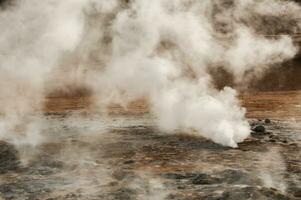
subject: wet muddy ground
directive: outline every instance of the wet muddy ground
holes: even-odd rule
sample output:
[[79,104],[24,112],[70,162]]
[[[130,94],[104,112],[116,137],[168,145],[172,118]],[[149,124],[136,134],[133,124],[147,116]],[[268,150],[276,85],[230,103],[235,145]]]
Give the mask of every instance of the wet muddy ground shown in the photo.
[[[23,144],[14,146],[6,142],[0,142],[0,199],[40,199],[47,200],[74,199],[123,199],[177,199],[182,200],[205,199],[218,200],[231,199],[235,200],[242,199],[301,199],[301,156],[300,152],[301,136],[301,125],[300,121],[301,109],[300,92],[265,92],[245,95],[241,97],[243,105],[247,107],[251,125],[254,130],[249,138],[236,149],[224,147],[202,138],[182,132],[170,134],[159,131],[155,126],[154,120],[147,112],[147,106],[140,101],[133,103],[127,111],[116,106],[111,107],[111,117],[105,117],[98,114],[92,114],[89,110],[89,97],[52,97],[47,101],[43,119],[42,142],[35,146]],[[260,130],[262,125],[266,130]]]

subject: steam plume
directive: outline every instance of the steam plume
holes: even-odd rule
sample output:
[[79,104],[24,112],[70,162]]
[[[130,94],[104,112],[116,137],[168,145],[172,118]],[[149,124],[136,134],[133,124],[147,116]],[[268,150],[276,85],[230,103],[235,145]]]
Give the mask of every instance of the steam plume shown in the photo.
[[[246,84],[249,78],[263,73],[269,66],[293,58],[297,50],[288,34],[300,29],[300,8],[297,4],[276,0],[265,1],[247,0],[206,0],[202,1],[192,0],[134,0],[130,1],[118,0],[107,1],[103,0],[44,0],[20,0],[0,13],[0,26],[5,28],[0,37],[1,105],[6,105],[1,110],[3,114],[1,137],[6,137],[7,126],[15,126],[42,104],[45,91],[45,80],[51,80],[55,74],[59,84],[47,83],[47,90],[59,85],[63,87],[68,80],[62,78],[64,73],[53,73],[57,70],[62,71],[69,69],[75,70],[76,82],[90,86],[100,105],[106,105],[111,102],[117,102],[125,105],[132,100],[139,98],[147,99],[151,111],[157,119],[159,128],[171,133],[176,129],[191,131],[224,145],[235,147],[249,135],[249,126],[244,116],[246,111],[240,107],[235,90],[227,87],[220,91],[215,89],[209,70],[221,67],[233,74],[237,83]],[[276,22],[284,26],[267,31],[270,24]],[[281,32],[281,36],[268,38],[263,35]],[[293,26],[286,27],[286,22]]]

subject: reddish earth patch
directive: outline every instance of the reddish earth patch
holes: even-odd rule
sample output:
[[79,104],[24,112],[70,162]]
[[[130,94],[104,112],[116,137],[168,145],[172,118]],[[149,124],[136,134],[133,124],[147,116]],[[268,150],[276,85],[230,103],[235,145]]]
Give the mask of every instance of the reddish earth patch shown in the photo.
[[[287,119],[294,118],[297,120],[301,119],[301,91],[275,91],[271,92],[256,92],[243,94],[239,97],[241,100],[242,106],[247,109],[247,118],[255,118],[262,119],[266,118],[281,119]],[[44,112],[49,113],[57,113],[77,110],[81,110],[89,112],[93,109],[93,98],[89,96],[71,96],[63,97],[57,96],[47,97],[44,108]],[[148,113],[148,107],[146,101],[142,100],[138,100],[131,103],[126,107],[123,107],[116,104],[111,104],[108,108],[109,113],[113,115],[139,115]]]

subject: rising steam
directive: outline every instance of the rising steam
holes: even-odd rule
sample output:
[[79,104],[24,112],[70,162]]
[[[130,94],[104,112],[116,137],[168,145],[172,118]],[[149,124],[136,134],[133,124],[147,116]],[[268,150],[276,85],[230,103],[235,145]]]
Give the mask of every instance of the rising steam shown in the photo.
[[[89,87],[97,100],[97,104],[104,107],[113,101],[125,105],[132,100],[143,98],[147,100],[152,114],[156,117],[158,126],[167,132],[172,132],[177,129],[194,132],[221,144],[234,147],[249,135],[249,126],[244,116],[246,111],[240,107],[235,90],[227,87],[220,91],[215,89],[210,70],[221,68],[232,74],[237,84],[247,84],[250,77],[259,76],[269,67],[294,57],[297,50],[288,34],[299,30],[301,9],[297,4],[278,0],[265,0],[261,1],[251,0],[151,0],[109,0],[17,0],[0,11],[0,75],[1,90],[0,94],[1,112],[0,134],[1,138],[13,140],[16,136],[15,130],[21,123],[25,131],[20,139],[29,138],[37,117],[28,117],[39,112],[45,95],[50,91],[74,81]],[[280,36],[266,37],[266,35],[280,34]]]

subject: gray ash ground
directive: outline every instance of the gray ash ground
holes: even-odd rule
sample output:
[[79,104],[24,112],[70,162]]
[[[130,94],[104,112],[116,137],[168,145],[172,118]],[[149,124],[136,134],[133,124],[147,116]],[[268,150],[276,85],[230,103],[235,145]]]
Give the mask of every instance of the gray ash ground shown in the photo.
[[[44,143],[34,147],[29,145],[20,145],[15,147],[7,142],[0,142],[0,199],[14,199],[19,200],[30,199],[35,200],[86,199],[90,200],[103,199],[123,199],[177,199],[181,200],[206,199],[210,200],[277,199],[301,199],[300,135],[301,127],[298,122],[270,120],[271,122],[266,121],[250,120],[253,131],[250,137],[235,149],[224,147],[202,138],[181,133],[175,134],[162,133],[154,127],[151,119],[146,116],[110,118],[106,120],[96,116],[84,117],[74,114],[65,115],[49,115],[44,117],[47,125],[43,130]],[[258,129],[259,124],[264,126],[265,130]]]

